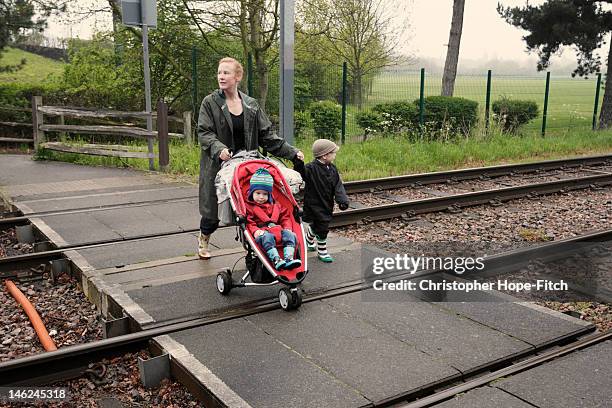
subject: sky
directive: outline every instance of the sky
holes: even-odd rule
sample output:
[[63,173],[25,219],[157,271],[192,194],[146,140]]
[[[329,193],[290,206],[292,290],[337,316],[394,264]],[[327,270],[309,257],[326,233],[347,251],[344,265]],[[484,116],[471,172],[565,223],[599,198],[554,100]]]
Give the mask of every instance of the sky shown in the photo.
[[[519,62],[535,61],[536,57],[525,52],[525,45],[521,38],[525,32],[506,23],[496,12],[498,1],[505,6],[520,6],[525,4],[527,0],[465,0],[465,6],[463,31],[460,50],[460,58],[473,60],[510,59]],[[445,59],[451,20],[453,0],[387,0],[390,8],[395,6],[396,10],[388,10],[408,22],[405,39],[402,40],[401,51],[416,57],[437,59],[443,64]],[[71,24],[55,19],[51,20],[47,32],[48,36],[90,38],[95,30],[111,29],[110,14],[96,18],[82,19]],[[552,61],[576,61],[572,49],[566,49],[561,57],[557,57]],[[78,0],[81,5],[103,6],[108,3],[104,0]],[[531,0],[529,4],[536,5],[541,4],[545,0]]]

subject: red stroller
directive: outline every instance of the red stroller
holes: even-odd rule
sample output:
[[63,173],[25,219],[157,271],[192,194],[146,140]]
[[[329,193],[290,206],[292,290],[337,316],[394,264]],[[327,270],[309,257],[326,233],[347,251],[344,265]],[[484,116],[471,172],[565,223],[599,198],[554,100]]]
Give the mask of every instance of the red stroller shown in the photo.
[[[237,225],[237,237],[247,252],[245,259],[247,271],[237,283],[232,280],[232,271],[228,269],[218,273],[216,280],[217,289],[221,294],[227,295],[233,287],[261,286],[271,286],[279,283],[286,285],[279,290],[278,296],[281,307],[285,310],[296,309],[301,305],[302,297],[298,286],[307,275],[307,254],[303,228],[301,222],[301,211],[291,192],[289,185],[278,168],[270,160],[248,160],[237,165],[234,171],[230,192],[230,201]],[[251,176],[258,168],[264,168],[268,170],[274,181],[272,194],[275,201],[288,210],[291,215],[291,229],[296,236],[295,258],[299,258],[302,263],[297,268],[285,270],[276,270],[260,246],[256,243],[254,238],[246,228],[246,221],[247,217],[245,201],[248,195],[249,184]],[[282,254],[282,243],[277,241],[277,247]],[[246,281],[250,274],[251,283]]]

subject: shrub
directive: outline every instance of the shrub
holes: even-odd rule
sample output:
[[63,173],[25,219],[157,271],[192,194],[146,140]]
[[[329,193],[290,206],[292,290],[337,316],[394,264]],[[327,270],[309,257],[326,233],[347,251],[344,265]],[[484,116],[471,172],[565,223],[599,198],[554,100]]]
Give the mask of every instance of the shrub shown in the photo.
[[361,111],[356,114],[355,118],[357,123],[359,127],[363,129],[364,133],[364,141],[370,133],[374,133],[381,130],[381,124],[383,120],[381,115],[377,112],[371,111]]
[[333,140],[337,139],[339,131],[341,127],[341,106],[329,101],[319,101],[311,104],[309,109],[313,124],[315,135],[320,138],[328,138]]
[[[43,96],[43,103],[49,105],[61,105],[65,103],[66,97],[66,93],[55,85],[51,84],[4,83],[0,85],[0,105],[24,108],[31,108],[31,96],[36,95]],[[31,122],[31,114],[28,112],[22,112],[7,110],[0,110],[0,121],[17,122],[27,123]]]
[[[478,121],[478,103],[474,101],[459,97],[437,96],[431,96],[424,99],[424,121],[427,127],[433,130],[447,130],[451,133],[459,133],[468,134],[471,128]],[[420,106],[418,98],[414,103],[416,107]]]
[[380,104],[373,107],[373,111],[381,115],[381,120],[379,130],[386,132],[399,132],[403,129],[408,129],[413,127],[418,115],[418,109],[412,104],[408,102],[398,101]]
[[536,102],[527,100],[513,100],[503,97],[503,98],[492,103],[492,108],[494,113],[502,127],[503,131],[508,132],[515,132],[521,126],[527,123],[538,116],[538,106]]
[[294,135],[296,138],[301,136],[304,129],[308,128],[310,120],[308,112],[304,111],[296,111],[294,118]]

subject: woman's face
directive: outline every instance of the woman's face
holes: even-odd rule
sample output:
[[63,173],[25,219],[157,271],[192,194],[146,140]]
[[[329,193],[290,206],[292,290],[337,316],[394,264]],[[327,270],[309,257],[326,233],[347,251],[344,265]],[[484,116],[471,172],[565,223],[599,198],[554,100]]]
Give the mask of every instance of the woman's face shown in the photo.
[[238,82],[242,79],[238,77],[234,64],[225,62],[219,65],[217,77],[220,90],[225,90],[229,89],[231,90],[236,89]]

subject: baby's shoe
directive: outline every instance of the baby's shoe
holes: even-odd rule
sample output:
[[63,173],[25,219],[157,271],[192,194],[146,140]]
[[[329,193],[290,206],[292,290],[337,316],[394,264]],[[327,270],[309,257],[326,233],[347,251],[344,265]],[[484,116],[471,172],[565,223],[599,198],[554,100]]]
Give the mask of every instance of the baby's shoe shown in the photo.
[[281,269],[285,266],[285,262],[284,260],[280,258],[277,248],[273,248],[269,250],[268,249],[267,254],[269,258],[272,262],[276,270],[280,270]]
[[296,248],[288,246],[284,248],[284,258],[285,264],[284,269],[293,269],[298,267],[302,264],[300,259],[294,259],[294,255],[295,249]]

